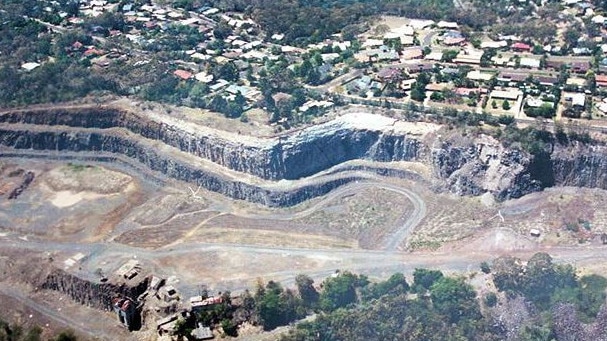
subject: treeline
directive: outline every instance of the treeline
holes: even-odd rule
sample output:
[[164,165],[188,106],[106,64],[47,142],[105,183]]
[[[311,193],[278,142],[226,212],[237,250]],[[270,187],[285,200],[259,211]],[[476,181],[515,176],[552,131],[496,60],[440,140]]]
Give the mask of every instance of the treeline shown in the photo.
[[244,12],[253,18],[269,36],[276,33],[285,35],[284,41],[291,44],[302,45],[320,41],[335,33],[342,32],[350,39],[360,30],[359,26],[373,16],[381,14],[390,14],[416,18],[425,18],[438,20],[446,18],[454,18],[455,9],[452,0],[399,0],[395,1],[385,0],[256,0],[252,1],[244,0],[209,0],[205,1],[189,0],[175,0],[173,5],[191,10],[208,6],[217,7],[227,11],[235,11]]
[[554,264],[551,257],[544,253],[538,253],[531,258],[526,265],[519,259],[511,257],[499,257],[491,265],[484,263],[481,268],[493,282],[498,291],[477,292],[464,277],[450,277],[437,270],[416,269],[410,286],[401,274],[394,275],[386,281],[372,284],[359,276],[348,273],[339,274],[323,282],[318,301],[313,303],[318,314],[314,321],[301,323],[289,334],[283,337],[281,341],[334,340],[527,340],[599,340],[607,331],[607,308],[605,304],[605,291],[607,281],[604,277],[593,275],[579,277],[572,266]]

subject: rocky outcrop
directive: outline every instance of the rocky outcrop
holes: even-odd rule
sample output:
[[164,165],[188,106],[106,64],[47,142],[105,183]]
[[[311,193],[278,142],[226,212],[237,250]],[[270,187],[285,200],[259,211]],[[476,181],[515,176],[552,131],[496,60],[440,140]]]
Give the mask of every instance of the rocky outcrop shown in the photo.
[[441,143],[432,150],[432,163],[434,167],[436,177],[442,180],[443,186],[452,192],[461,195],[479,195],[490,191],[499,201],[511,198],[516,198],[541,188],[541,182],[529,171],[534,159],[529,155],[519,150],[505,148],[500,142],[486,135],[481,137],[456,144],[453,140]]
[[100,283],[95,283],[78,277],[68,273],[60,269],[53,269],[42,282],[39,286],[39,288],[53,290],[65,294],[78,303],[98,309],[112,310],[112,299],[116,297],[129,297],[132,301],[137,302],[139,296],[147,290],[148,284],[148,278],[143,279],[142,281],[132,286],[126,284]]
[[[257,139],[223,133],[201,127],[195,127],[168,117],[144,116],[109,108],[52,110],[43,112],[29,111],[14,112],[0,115],[0,123],[58,127],[68,127],[106,130],[114,128],[121,128],[147,139],[158,141],[192,155],[212,162],[235,171],[250,174],[267,180],[292,180],[313,175],[321,171],[346,161],[363,158],[380,161],[413,160],[419,157],[420,141],[392,131],[387,133],[382,129],[395,121],[375,114],[374,128],[368,129],[351,117],[345,120],[336,120],[275,139]],[[92,150],[99,150],[104,146],[97,143]],[[74,147],[60,145],[56,147],[63,150]],[[21,148],[25,143],[19,143],[14,148]],[[40,143],[33,149],[42,149]]]
[[531,155],[518,149],[506,148],[498,141],[487,136],[467,138],[458,135],[444,140],[436,132],[440,127],[432,124],[416,125],[377,115],[365,114],[348,114],[326,123],[290,132],[271,138],[257,138],[219,131],[155,113],[138,114],[105,107],[23,111],[0,114],[0,144],[18,150],[53,151],[51,154],[93,152],[106,159],[114,155],[127,158],[169,177],[193,183],[232,198],[246,200],[270,206],[290,206],[326,193],[349,182],[365,180],[367,174],[422,179],[418,175],[388,167],[340,167],[347,161],[362,159],[381,162],[400,161],[416,161],[425,163],[433,172],[434,188],[462,195],[478,195],[489,191],[499,200],[514,198],[554,185],[581,186],[607,188],[607,151],[602,147],[564,147]]

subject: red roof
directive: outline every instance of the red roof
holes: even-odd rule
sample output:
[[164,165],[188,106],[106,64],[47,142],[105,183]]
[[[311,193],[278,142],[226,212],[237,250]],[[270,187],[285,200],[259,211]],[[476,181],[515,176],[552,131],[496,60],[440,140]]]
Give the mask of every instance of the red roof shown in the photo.
[[176,70],[175,72],[174,70],[174,75],[182,79],[186,80],[191,78],[192,77],[192,73],[189,72],[184,70]]
[[596,75],[595,77],[595,81],[598,82],[607,82],[607,75]]
[[519,42],[518,42],[511,45],[511,48],[521,50],[530,50],[531,48],[531,46],[527,44]]
[[100,55],[102,55],[104,52],[95,48],[91,48],[87,50],[84,53],[85,56]]

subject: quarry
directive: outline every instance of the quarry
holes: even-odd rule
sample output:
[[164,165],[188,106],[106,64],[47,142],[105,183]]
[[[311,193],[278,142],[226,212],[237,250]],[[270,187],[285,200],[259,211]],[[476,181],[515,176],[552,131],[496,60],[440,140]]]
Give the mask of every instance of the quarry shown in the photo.
[[[0,112],[0,296],[15,307],[16,320],[34,319],[58,328],[68,326],[83,335],[102,339],[153,340],[175,328],[176,315],[218,304],[226,291],[235,295],[253,287],[259,279],[280,281],[288,286],[300,272],[319,279],[341,270],[357,271],[378,279],[397,271],[407,273],[418,267],[433,267],[453,272],[477,270],[479,262],[502,253],[526,255],[549,249],[557,261],[575,262],[586,271],[600,271],[607,215],[601,206],[607,197],[607,149],[601,145],[572,144],[566,148],[556,145],[536,156],[485,135],[463,135],[437,123],[416,121],[352,108],[318,123],[276,133],[239,122],[227,127],[203,123],[187,115],[108,103],[104,105],[79,105],[18,109]],[[212,300],[199,297],[203,287]],[[200,335],[210,335],[201,326]]]

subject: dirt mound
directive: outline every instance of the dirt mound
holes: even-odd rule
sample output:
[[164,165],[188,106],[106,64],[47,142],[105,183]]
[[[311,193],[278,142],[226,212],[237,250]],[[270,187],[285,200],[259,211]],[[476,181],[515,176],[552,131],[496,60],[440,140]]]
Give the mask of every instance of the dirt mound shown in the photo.
[[110,194],[122,192],[133,179],[128,175],[97,166],[74,164],[67,165],[53,169],[44,175],[44,179],[47,185],[55,191],[70,191],[77,192],[86,191],[101,194]]

